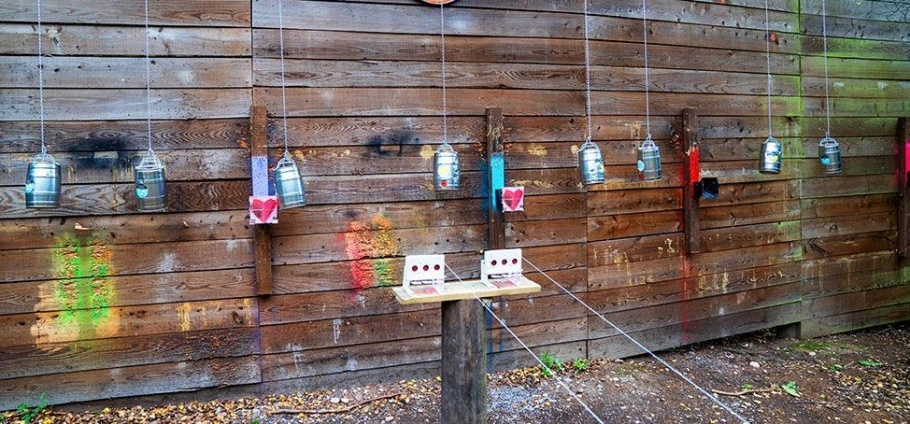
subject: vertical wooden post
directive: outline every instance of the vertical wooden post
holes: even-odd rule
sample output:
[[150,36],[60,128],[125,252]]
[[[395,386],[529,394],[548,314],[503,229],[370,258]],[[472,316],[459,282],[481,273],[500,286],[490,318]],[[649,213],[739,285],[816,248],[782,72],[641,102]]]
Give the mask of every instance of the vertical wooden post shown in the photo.
[[[485,424],[487,420],[486,397],[487,392],[486,379],[486,346],[487,342],[482,304],[474,299],[442,302],[442,387],[441,424]],[[505,246],[505,228],[502,214],[496,206],[496,197],[495,186],[501,183],[495,174],[494,157],[502,161],[503,147],[502,143],[503,125],[502,111],[498,108],[489,108],[487,112],[487,163],[490,198],[487,203],[488,215],[488,239],[490,248],[501,248]]]
[[910,171],[910,143],[910,118],[906,117],[901,117],[898,123],[898,132],[897,136],[898,150],[897,167],[898,175],[898,256],[905,259],[910,253],[910,212],[910,197],[907,192],[908,188],[908,171]]
[[[254,239],[255,273],[257,288],[257,294],[261,296],[271,295],[273,291],[272,282],[271,239],[269,225],[253,225]],[[251,110],[251,161],[255,161],[259,158],[268,158],[267,110],[264,105],[252,105]]]
[[694,185],[699,182],[699,165],[697,131],[698,116],[695,108],[685,108],[683,112],[683,150],[685,155],[684,166],[684,177],[683,200],[685,245],[687,254],[700,252],[700,226],[698,213],[699,199]]

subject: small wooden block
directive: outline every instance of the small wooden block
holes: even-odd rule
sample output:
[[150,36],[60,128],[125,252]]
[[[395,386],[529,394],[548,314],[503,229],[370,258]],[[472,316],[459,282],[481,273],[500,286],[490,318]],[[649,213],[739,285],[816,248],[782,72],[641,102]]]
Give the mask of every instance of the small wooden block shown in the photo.
[[399,302],[404,305],[471,299],[475,297],[491,297],[520,294],[535,293],[540,292],[541,288],[538,284],[524,277],[516,279],[490,280],[495,289],[484,284],[479,280],[470,280],[461,282],[444,284],[444,291],[440,292],[433,286],[411,286],[413,294],[406,292],[403,287],[397,287],[392,290]]

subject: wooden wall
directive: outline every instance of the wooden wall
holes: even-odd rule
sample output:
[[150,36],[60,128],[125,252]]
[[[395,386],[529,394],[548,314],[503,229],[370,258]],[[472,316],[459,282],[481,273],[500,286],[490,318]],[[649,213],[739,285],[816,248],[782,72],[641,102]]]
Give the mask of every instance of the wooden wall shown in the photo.
[[[582,1],[462,0],[446,9],[449,135],[462,160],[462,191],[439,193],[432,189],[432,153],[442,138],[439,11],[412,0],[284,1],[289,145],[306,179],[307,207],[283,211],[272,231],[274,295],[256,296],[252,229],[248,226],[250,106],[267,106],[272,161],[281,154],[282,132],[277,0],[150,2],[153,144],[167,165],[169,212],[156,214],[135,213],[131,165],[145,150],[144,30],[141,2],[42,1],[48,148],[64,168],[63,202],[58,210],[28,210],[22,188],[26,166],[38,147],[35,5],[23,0],[1,0],[0,13],[0,332],[0,411],[46,393],[56,403],[237,386],[266,391],[312,388],[439,373],[440,315],[437,306],[400,307],[388,287],[397,283],[406,254],[446,253],[448,264],[464,278],[478,276],[479,250],[486,248],[485,108],[501,107],[505,116],[507,184],[527,187],[526,212],[507,215],[506,243],[653,350],[796,323],[804,336],[819,335],[909,319],[910,291],[906,269],[897,254],[896,119],[910,115],[910,32],[905,13],[888,13],[889,1],[828,2],[832,129],[844,152],[844,175],[825,177],[817,159],[817,141],[826,133],[820,5],[812,0],[771,0],[772,128],[785,147],[784,172],[771,176],[757,173],[758,151],[768,132],[764,1],[649,0],[652,132],[662,151],[664,178],[655,184],[637,181],[634,150],[645,135],[643,36],[638,0],[591,1],[594,136],[607,161],[607,183],[586,188],[580,184],[574,153],[585,135]],[[494,308],[529,346],[564,358],[626,356],[641,352],[539,274],[530,273],[544,288],[538,295],[494,299]],[[685,253],[682,198],[681,110],[696,107],[703,176],[721,180],[719,199],[700,201],[701,253]],[[531,365],[532,360],[504,330],[489,320],[491,368]]]

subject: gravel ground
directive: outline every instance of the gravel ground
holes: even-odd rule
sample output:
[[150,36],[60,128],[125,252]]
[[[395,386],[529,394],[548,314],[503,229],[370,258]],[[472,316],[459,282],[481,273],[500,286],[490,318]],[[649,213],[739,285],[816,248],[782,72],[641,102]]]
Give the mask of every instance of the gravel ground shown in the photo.
[[[489,423],[597,423],[575,397],[581,399],[604,423],[739,423],[738,415],[754,423],[910,423],[910,323],[903,324],[808,340],[776,338],[768,331],[694,345],[659,353],[660,357],[718,398],[732,413],[708,399],[705,395],[649,356],[574,364],[566,357],[563,368],[547,378],[539,367],[503,372],[489,375]],[[57,423],[438,423],[440,383],[438,379],[412,380],[340,390],[271,395],[266,397],[162,405],[150,407],[112,408],[78,414],[45,408],[32,422]],[[13,411],[0,415],[2,422],[21,422],[22,414]],[[562,381],[569,389],[568,393],[558,382]]]

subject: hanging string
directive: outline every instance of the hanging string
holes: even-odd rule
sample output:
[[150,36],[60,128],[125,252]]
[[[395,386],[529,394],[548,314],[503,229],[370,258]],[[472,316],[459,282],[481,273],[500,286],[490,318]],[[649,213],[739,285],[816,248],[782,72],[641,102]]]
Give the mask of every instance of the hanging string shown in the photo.
[[279,33],[280,65],[280,76],[282,103],[283,134],[284,138],[284,151],[283,155],[285,158],[289,157],[288,142],[287,106],[286,97],[285,63],[284,51],[283,20],[283,11],[282,6],[283,0],[278,0]]
[[45,127],[45,118],[43,88],[43,58],[41,36],[42,32],[41,1],[37,0],[37,42],[39,97],[39,108],[41,155],[46,156]]
[[448,144],[447,139],[447,109],[446,62],[445,30],[444,1],[439,3],[440,19],[441,49],[442,79],[442,99],[443,131],[443,144]]
[[151,64],[150,57],[149,28],[149,7],[148,0],[144,0],[145,10],[145,49],[146,71],[146,89],[147,111],[147,132],[148,154],[149,156],[153,156],[152,143],[152,128],[151,121],[152,111],[151,88],[151,75],[150,68]]
[[826,16],[826,1],[822,0],[822,13],[823,35],[824,63],[825,79],[826,109],[826,119],[827,123],[826,132],[826,138],[830,137],[831,128],[830,107],[829,84],[828,62],[827,41]]
[[649,90],[650,86],[649,79],[649,65],[648,42],[648,34],[649,32],[647,20],[647,0],[642,0],[643,16],[644,49],[644,62],[645,84],[646,106],[646,121],[647,135],[646,140],[651,140],[650,103],[650,99]]
[[722,402],[674,367],[665,361],[617,326],[591,307],[586,303],[535,265],[525,258],[522,259],[547,279],[602,320],[620,334],[629,340],[639,348],[704,395],[717,405],[724,409],[745,424],[750,423],[747,419]]
[[[553,370],[542,361],[508,326],[499,316],[495,314],[489,306],[482,299],[472,292],[472,294],[480,303],[509,333],[546,371],[547,375],[553,375]],[[581,400],[579,396],[564,383],[561,378],[558,377],[554,380],[568,393],[600,424],[604,424],[603,420],[585,403]],[[459,275],[447,264],[444,265],[459,282],[463,282]]]
[[591,75],[589,29],[588,26],[588,1],[584,0],[584,35],[585,57],[586,85],[585,83],[586,95],[586,110],[587,122],[585,143],[590,143],[593,133],[591,95]]
[[770,47],[771,39],[769,19],[769,1],[765,0],[766,46],[767,77],[767,91],[768,113],[768,137],[772,138],[772,109],[771,100],[772,84],[773,78],[771,72]]

